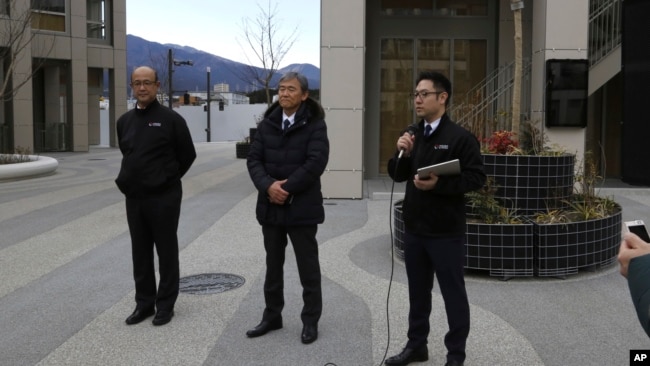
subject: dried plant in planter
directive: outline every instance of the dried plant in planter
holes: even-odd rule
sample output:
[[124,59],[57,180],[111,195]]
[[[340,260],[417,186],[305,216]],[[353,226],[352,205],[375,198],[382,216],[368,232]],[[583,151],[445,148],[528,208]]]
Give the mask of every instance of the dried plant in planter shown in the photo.
[[488,224],[520,224],[523,222],[521,218],[517,213],[517,209],[509,208],[505,207],[495,198],[495,194],[498,188],[492,177],[488,177],[485,185],[479,190],[470,192],[465,195],[467,199],[471,214],[476,221]]
[[23,163],[33,161],[30,157],[32,151],[28,148],[24,148],[17,146],[14,151],[14,154],[0,154],[0,165],[5,164],[10,164]]

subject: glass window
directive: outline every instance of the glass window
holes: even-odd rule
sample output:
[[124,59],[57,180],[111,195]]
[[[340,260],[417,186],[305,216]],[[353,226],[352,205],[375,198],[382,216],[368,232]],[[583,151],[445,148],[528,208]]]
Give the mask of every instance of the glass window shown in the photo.
[[46,12],[62,13],[65,14],[65,0],[32,0],[32,9],[41,11]]
[[380,109],[379,129],[380,133],[379,170],[382,175],[387,173],[387,162],[395,152],[395,143],[400,133],[410,123],[415,122],[415,115],[413,105],[413,100],[410,96],[415,86],[415,82],[420,72],[426,70],[433,70],[448,76],[452,83],[452,103],[456,100],[462,100],[467,92],[485,79],[487,67],[487,40],[437,39],[402,39],[388,38],[381,40]]
[[9,0],[0,0],[0,15],[9,15]]
[[106,43],[110,42],[111,31],[110,26],[111,4],[111,0],[87,0],[87,37],[91,43]]
[[381,0],[381,14],[392,16],[441,16],[452,17],[475,16],[487,16],[488,6],[488,0]]
[[[13,134],[12,129],[13,125],[11,113],[12,109],[12,99],[5,95],[0,98],[0,153],[14,153],[12,138]],[[6,48],[0,48],[0,85],[5,85],[5,75],[9,62],[9,57],[4,57],[9,50]],[[11,88],[11,84],[8,84],[7,89]],[[5,90],[5,94],[9,92],[9,90]]]
[[66,31],[65,25],[66,21],[66,17],[65,0],[32,0],[32,11],[33,11],[31,24],[34,29],[48,30],[53,31],[62,32]]
[[[71,151],[72,141],[70,114],[71,101],[69,97],[71,88],[70,67],[70,62],[49,61],[38,68],[34,68],[34,75],[32,81],[33,94],[34,148],[35,152],[52,151]],[[34,60],[34,66],[38,62]]]
[[453,86],[455,99],[460,101],[470,90],[486,78],[487,62],[487,42],[484,40],[454,40],[454,52],[453,75],[454,82]]
[[413,89],[414,51],[414,40],[410,39],[390,39],[381,40],[381,69],[380,118],[379,124],[380,132],[380,173],[386,173],[386,164],[395,151],[395,142],[402,130],[412,121],[413,111],[410,95]]
[[[450,40],[430,40],[418,40],[418,73],[425,70],[430,70],[439,72],[449,77],[450,73],[450,65],[451,61],[450,52]],[[414,83],[412,81],[412,88],[414,87]]]

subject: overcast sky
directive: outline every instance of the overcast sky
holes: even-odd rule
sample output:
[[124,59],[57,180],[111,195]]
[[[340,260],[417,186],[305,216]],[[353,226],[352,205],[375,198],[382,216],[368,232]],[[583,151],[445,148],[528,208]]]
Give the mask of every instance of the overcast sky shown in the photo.
[[[268,0],[161,0],[152,1],[127,0],[127,33],[152,41],[164,44],[169,43],[196,48],[234,61],[261,66],[258,60],[244,41],[242,28],[243,20],[248,17],[253,23],[260,13],[258,5],[268,8]],[[320,0],[272,0],[272,8],[277,4],[277,18],[278,32],[284,32],[284,38],[297,27],[297,40],[281,62],[280,68],[295,63],[310,63],[320,68]]]

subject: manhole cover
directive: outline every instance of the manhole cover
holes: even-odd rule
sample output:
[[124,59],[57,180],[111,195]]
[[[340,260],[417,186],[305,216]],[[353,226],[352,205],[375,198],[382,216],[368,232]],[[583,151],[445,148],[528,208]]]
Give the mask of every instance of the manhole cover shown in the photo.
[[182,277],[179,282],[180,286],[179,289],[181,293],[204,295],[211,294],[220,293],[240,287],[245,283],[245,279],[238,275],[222,273],[208,273]]

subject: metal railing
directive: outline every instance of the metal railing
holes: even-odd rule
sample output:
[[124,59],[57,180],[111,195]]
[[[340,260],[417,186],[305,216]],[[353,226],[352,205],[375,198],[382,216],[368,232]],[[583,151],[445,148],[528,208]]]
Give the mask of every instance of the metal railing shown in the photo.
[[[512,120],[511,116],[514,79],[514,60],[512,62],[496,69],[481,82],[469,91],[454,104],[451,111],[456,122],[470,131],[480,139],[490,136],[495,130],[510,130]],[[530,116],[530,100],[531,62],[528,58],[523,63],[521,93],[521,121],[528,120]]]
[[604,58],[621,44],[621,40],[622,22],[621,18],[622,12],[622,0],[590,0],[589,23],[589,62],[591,67]]
[[[472,132],[480,139],[489,136],[496,130],[511,130],[511,123],[512,97],[514,78],[514,60],[512,62],[496,69],[482,81],[455,102],[450,111],[457,122]],[[593,66],[612,52],[621,44],[621,22],[622,0],[590,0],[589,31],[589,64]],[[521,94],[521,121],[530,120],[530,102],[531,60],[524,60],[522,76]]]

